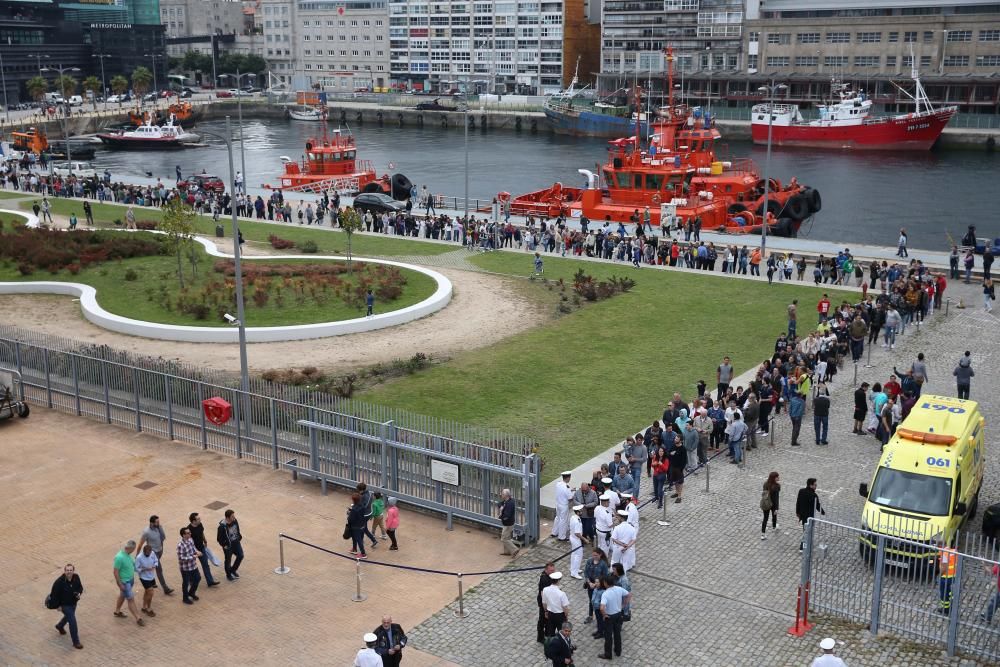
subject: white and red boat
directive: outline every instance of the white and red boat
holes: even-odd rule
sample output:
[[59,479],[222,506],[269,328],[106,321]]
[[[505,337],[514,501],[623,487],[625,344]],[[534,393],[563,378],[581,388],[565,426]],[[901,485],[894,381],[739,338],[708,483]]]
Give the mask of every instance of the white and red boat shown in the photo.
[[105,133],[97,135],[100,140],[111,149],[134,150],[160,150],[184,148],[199,139],[198,135],[184,131],[179,125],[175,125],[172,114],[167,123],[163,125],[154,125],[149,118],[144,124],[130,130],[125,130],[112,133]]
[[914,101],[915,112],[891,116],[871,116],[872,101],[866,98],[863,92],[852,92],[847,86],[834,84],[834,91],[839,97],[838,101],[818,106],[819,118],[814,120],[804,120],[797,104],[759,104],[752,107],[751,124],[753,142],[757,144],[767,144],[770,130],[772,145],[826,148],[845,148],[863,150],[927,150],[931,148],[958,109],[954,106],[936,108],[932,106],[920,81],[918,72],[915,68],[911,74],[916,87],[913,95],[902,88],[898,89]]

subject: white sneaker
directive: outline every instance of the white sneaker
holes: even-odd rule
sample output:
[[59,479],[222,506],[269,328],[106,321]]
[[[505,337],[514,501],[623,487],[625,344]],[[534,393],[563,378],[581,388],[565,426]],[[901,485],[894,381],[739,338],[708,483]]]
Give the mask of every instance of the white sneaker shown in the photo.
[[772,529],[776,532],[779,530],[779,525],[774,525]]
[[881,347],[886,348],[888,347],[888,344],[886,343],[882,343]]
[[761,540],[763,541],[767,539],[767,538],[766,534],[761,534]]
[[576,574],[571,574],[571,577],[579,580],[584,578],[580,575]]
[[893,343],[890,347],[890,349],[895,349],[895,345]]

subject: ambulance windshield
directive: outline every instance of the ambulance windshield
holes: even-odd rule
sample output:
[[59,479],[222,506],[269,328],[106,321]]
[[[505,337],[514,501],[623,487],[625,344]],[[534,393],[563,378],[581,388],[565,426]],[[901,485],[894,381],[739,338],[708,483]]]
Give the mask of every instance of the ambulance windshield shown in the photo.
[[941,516],[948,516],[951,498],[952,479],[901,471],[883,467],[879,469],[870,495],[869,500],[879,505],[894,509],[921,514]]

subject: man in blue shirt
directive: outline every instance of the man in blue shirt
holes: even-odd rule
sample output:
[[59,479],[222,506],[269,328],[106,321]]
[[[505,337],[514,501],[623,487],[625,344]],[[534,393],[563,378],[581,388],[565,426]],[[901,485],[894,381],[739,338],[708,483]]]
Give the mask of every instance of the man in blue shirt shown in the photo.
[[634,495],[635,491],[635,484],[628,466],[623,464],[619,466],[618,473],[614,478],[612,484],[612,489],[619,493],[630,493]]
[[617,585],[614,578],[607,576],[602,579],[602,587],[605,589],[601,597],[600,612],[604,620],[604,652],[597,657],[610,661],[612,657],[611,651],[614,647],[614,654],[620,657],[622,653],[621,631],[623,622],[623,611],[626,605],[631,602],[631,594],[623,588]]
[[805,409],[805,400],[803,395],[796,392],[791,397],[788,408],[788,412],[792,425],[792,446],[800,446],[798,438]]

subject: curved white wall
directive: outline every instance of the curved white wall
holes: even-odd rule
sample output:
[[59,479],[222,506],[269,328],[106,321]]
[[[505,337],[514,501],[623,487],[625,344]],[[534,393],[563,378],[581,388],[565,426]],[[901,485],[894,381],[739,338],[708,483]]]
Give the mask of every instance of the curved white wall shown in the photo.
[[[161,340],[209,343],[238,343],[238,329],[234,327],[200,327],[162,324],[131,319],[108,312],[97,303],[97,292],[93,287],[78,283],[47,281],[31,282],[0,282],[0,294],[26,294],[39,293],[78,296],[86,319],[99,326],[119,333]],[[453,288],[449,279],[436,271],[410,264],[380,259],[353,257],[354,261],[390,265],[424,274],[435,280],[438,287],[431,296],[416,304],[389,312],[344,321],[272,327],[246,327],[247,342],[276,342],[328,337],[375,330],[406,323],[429,315],[445,307],[452,297]],[[278,257],[242,257],[244,261],[287,259],[329,260],[347,260],[342,256],[283,255]],[[196,238],[213,257],[233,258],[219,251],[214,243],[206,239]]]

